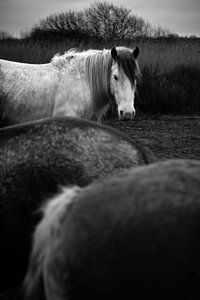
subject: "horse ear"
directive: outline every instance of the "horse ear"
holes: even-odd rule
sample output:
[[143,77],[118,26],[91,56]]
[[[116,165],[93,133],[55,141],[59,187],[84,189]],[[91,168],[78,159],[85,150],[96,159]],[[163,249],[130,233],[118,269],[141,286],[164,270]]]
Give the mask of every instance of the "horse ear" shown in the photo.
[[133,51],[133,55],[135,59],[138,57],[139,53],[139,47],[138,49],[137,45]]
[[117,55],[117,51],[115,46],[113,46],[111,50],[111,55],[113,59],[116,59]]

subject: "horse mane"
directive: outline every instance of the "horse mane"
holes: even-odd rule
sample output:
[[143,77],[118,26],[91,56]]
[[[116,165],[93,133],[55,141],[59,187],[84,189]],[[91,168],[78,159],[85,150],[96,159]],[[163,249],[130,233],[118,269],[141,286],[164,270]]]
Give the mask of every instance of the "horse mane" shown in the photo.
[[92,51],[88,50],[85,60],[85,64],[86,78],[88,82],[90,90],[93,107],[93,111],[99,111],[107,105],[107,110],[110,105],[115,105],[115,100],[110,90],[110,84],[111,68],[113,60],[110,53],[110,50],[97,51]]
[[77,52],[75,48],[73,48],[69,50],[62,55],[61,55],[58,53],[53,56],[50,62],[53,66],[58,68],[60,69],[66,65],[66,61],[71,61],[69,60],[73,58],[75,53]]
[[132,84],[134,85],[136,79],[139,81],[141,78],[141,72],[138,64],[133,55],[133,50],[122,46],[121,47],[117,47],[117,56],[115,60],[118,64],[120,68],[122,68],[124,72]]
[[[108,109],[110,104],[114,108],[116,106],[114,97],[111,93],[110,88],[110,83],[111,69],[113,61],[110,50],[106,49],[100,51],[92,51],[90,50],[86,51],[87,55],[85,59],[86,77],[88,81],[90,89],[92,101],[93,101],[94,111],[102,109],[107,104],[105,113]],[[118,64],[120,68],[122,68],[124,72],[129,79],[132,85],[134,85],[136,79],[140,80],[141,73],[137,62],[134,58],[133,54],[133,50],[125,47],[117,47],[117,56],[115,60]]]

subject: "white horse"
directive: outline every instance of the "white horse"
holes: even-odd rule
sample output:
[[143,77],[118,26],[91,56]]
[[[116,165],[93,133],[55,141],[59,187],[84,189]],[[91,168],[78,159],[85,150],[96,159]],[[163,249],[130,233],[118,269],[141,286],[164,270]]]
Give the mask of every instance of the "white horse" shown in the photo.
[[131,118],[135,115],[134,98],[136,87],[136,81],[140,74],[139,66],[136,60],[140,50],[137,46],[134,50],[124,47],[114,47],[110,50],[89,50],[81,52],[71,49],[63,55],[55,55],[52,59],[50,63],[42,64],[30,64],[0,60],[0,120],[3,125],[13,124],[53,116],[67,116],[78,117],[96,120],[100,120],[102,116],[108,109],[110,105],[117,105],[119,119]]

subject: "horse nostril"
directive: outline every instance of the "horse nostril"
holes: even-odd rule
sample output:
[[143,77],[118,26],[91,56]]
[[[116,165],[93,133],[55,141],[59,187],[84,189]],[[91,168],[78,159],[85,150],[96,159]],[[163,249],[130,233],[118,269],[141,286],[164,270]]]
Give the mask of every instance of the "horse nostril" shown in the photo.
[[132,119],[133,115],[133,113],[129,112],[128,112],[124,114],[123,118],[124,120],[128,120]]
[[123,112],[124,111],[120,110],[120,116],[123,116]]

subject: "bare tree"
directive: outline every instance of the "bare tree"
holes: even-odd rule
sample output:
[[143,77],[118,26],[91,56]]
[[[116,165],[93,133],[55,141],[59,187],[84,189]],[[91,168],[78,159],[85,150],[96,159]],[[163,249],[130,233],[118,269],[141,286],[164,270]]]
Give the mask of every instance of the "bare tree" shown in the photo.
[[101,38],[106,39],[119,39],[132,38],[133,36],[142,35],[141,28],[141,24],[146,22],[141,18],[136,17],[138,16],[131,15],[131,10],[126,8],[122,6],[118,6],[104,2],[96,2],[84,11],[89,24],[89,28],[93,33],[93,34],[97,35]]
[[93,37],[99,39],[108,40],[127,39],[131,39],[138,36],[159,37],[162,35],[166,36],[170,34],[169,30],[164,29],[160,26],[157,28],[153,27],[150,23],[142,18],[132,14],[130,9],[128,9],[122,6],[113,5],[112,3],[104,2],[96,2],[88,8],[77,12],[70,10],[66,12],[51,15],[40,21],[39,25],[38,25],[32,29],[32,35],[42,33],[56,33],[70,36]]

